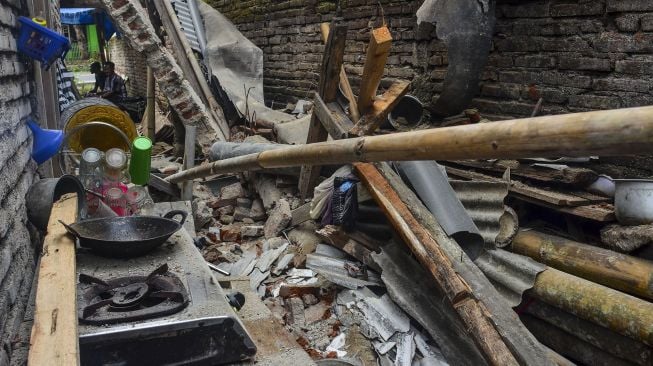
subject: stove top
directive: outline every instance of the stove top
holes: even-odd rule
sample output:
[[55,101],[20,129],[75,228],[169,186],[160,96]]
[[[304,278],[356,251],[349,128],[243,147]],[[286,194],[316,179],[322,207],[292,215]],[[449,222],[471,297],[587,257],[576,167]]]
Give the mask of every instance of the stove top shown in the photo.
[[153,318],[178,312],[187,306],[189,302],[189,296],[180,278],[167,270],[169,265],[165,264],[145,276],[130,276],[104,280],[85,274],[79,274],[78,297],[77,301],[79,319],[82,323],[102,325],[133,321]]
[[250,359],[256,352],[256,346],[229,304],[224,293],[187,231],[182,229],[170,237],[164,245],[143,256],[127,259],[116,259],[100,257],[82,249],[77,251],[79,333],[81,361],[82,365],[104,365],[109,364],[132,365],[166,365],[187,364],[216,365]]

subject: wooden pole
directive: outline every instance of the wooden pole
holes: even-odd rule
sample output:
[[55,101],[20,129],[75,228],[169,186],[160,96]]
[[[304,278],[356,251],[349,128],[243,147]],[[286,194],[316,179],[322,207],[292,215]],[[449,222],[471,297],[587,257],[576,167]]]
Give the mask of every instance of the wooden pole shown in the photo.
[[283,148],[216,162],[172,175],[168,179],[171,183],[213,175],[270,168],[316,165],[341,164],[362,161],[370,162],[381,161],[493,159],[508,159],[532,157],[611,155],[622,155],[651,152],[653,148],[653,107],[635,108],[529,118],[498,122],[451,127],[324,142]]
[[[189,169],[194,167],[195,153],[196,147],[195,141],[196,143],[197,130],[195,126],[185,125],[186,134],[185,132],[184,159],[184,169]],[[185,181],[182,186],[181,196],[182,200],[192,201],[193,197],[193,181]]]
[[419,223],[398,195],[373,165],[369,164],[355,163],[355,168],[370,193],[384,211],[395,229],[420,262],[430,273],[437,286],[443,292],[462,320],[468,330],[469,334],[490,365],[519,365],[495,328],[485,309],[477,300],[473,298],[469,287],[455,271],[449,259],[440,248],[438,244]]
[[612,288],[645,298],[653,300],[653,262],[641,259],[609,250],[592,246],[555,236],[531,230],[532,231],[520,231],[513,240],[511,250],[516,253],[528,256],[537,261],[566,272]]
[[34,319],[30,341],[28,365],[79,365],[79,350],[77,329],[76,282],[75,241],[67,232],[59,220],[69,224],[75,222],[77,215],[77,195],[73,193],[65,195],[53,205],[43,246],[38,273]]
[[106,44],[104,36],[103,25],[101,17],[99,12],[96,12],[95,15],[96,31],[98,39],[100,61],[104,64],[107,60],[106,48]]
[[[355,124],[360,118],[360,114],[358,109],[358,105],[351,86],[345,70],[344,65],[340,68],[339,78],[340,82],[340,86],[342,90],[349,102],[349,108],[350,116]],[[321,31],[323,43],[327,43],[329,33],[330,29],[329,23],[321,23]]]
[[389,30],[386,26],[372,30],[370,40],[367,51],[359,94],[358,105],[360,113],[365,114],[372,105],[381,80],[384,72],[385,67],[392,43],[392,37]]
[[[338,84],[338,76],[341,70],[344,54],[347,29],[346,25],[340,23],[335,18],[325,48],[321,65],[320,80],[318,88],[318,94],[326,104],[336,99]],[[298,187],[302,198],[308,198],[313,196],[313,189],[319,177],[320,169],[309,163],[310,164],[302,166]],[[306,143],[310,144],[327,140],[328,133],[316,114],[312,114]]]
[[147,106],[146,125],[144,129],[144,134],[155,144],[155,114],[156,110],[155,97],[155,81],[153,73],[151,68],[147,66]]

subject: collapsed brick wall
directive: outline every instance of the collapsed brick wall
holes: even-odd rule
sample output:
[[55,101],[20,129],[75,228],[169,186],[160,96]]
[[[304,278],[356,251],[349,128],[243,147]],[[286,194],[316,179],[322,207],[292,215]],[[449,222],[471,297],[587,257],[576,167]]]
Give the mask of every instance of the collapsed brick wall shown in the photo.
[[[653,0],[498,0],[497,21],[492,51],[473,105],[494,118],[530,115],[537,100],[543,97],[543,113],[558,113],[648,105],[653,103]],[[287,102],[298,98],[309,99],[318,82],[317,72],[323,49],[319,32],[319,23],[332,20],[337,1],[293,0],[279,2],[268,0],[208,0],[210,4],[230,18],[247,37],[264,50],[265,60],[265,94],[268,101]],[[415,12],[423,1],[382,0],[385,17],[394,38],[392,50],[386,69],[387,77],[412,79],[416,95],[425,103],[432,103],[442,89],[447,65],[447,54],[445,44],[437,39],[433,29],[416,26]],[[341,0],[344,17],[349,27],[345,64],[354,87],[358,84],[371,24],[379,24],[378,0]]]
[[115,63],[116,68],[116,72],[126,78],[126,83],[127,91],[129,96],[138,96],[145,97],[147,89],[147,66],[145,56],[130,47],[125,38],[113,37],[109,43],[109,57],[111,61]]
[[35,248],[28,233],[25,203],[25,196],[29,187],[35,179],[36,166],[31,159],[32,139],[25,122],[32,110],[30,100],[33,88],[33,78],[27,65],[22,57],[17,54],[16,39],[18,32],[17,15],[27,13],[21,6],[21,1],[11,0],[0,0],[0,116],[0,188],[0,365],[8,364],[17,334],[22,321],[35,270]]

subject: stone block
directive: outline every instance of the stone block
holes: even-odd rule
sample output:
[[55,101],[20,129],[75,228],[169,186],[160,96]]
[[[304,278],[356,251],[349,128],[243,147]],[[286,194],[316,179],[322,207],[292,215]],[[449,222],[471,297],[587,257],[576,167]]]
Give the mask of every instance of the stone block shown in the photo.
[[247,209],[251,208],[252,202],[252,200],[248,198],[242,198],[242,197],[236,199],[236,206],[241,208],[245,208]]
[[272,238],[278,236],[282,230],[286,228],[289,224],[292,217],[291,210],[289,202],[285,199],[280,199],[272,210],[265,224],[264,230],[266,238]]
[[621,99],[617,97],[613,97],[592,95],[574,95],[569,98],[569,105],[572,107],[576,107],[592,109],[614,109],[621,108],[622,104]]
[[599,71],[611,71],[612,67],[609,59],[592,58],[584,57],[575,57],[561,57],[559,60],[559,68],[563,70],[576,70]]
[[646,0],[606,0],[606,10],[609,12],[620,12],[643,11],[653,11],[653,2]]
[[649,75],[653,74],[653,61],[626,60],[621,61],[617,61],[615,66],[615,70],[619,73],[631,74],[644,75]]
[[241,225],[227,225],[220,228],[220,237],[222,241],[227,242],[239,242],[241,238]]
[[246,218],[250,218],[250,209],[243,207],[236,207],[234,211],[233,218],[237,221],[241,221]]

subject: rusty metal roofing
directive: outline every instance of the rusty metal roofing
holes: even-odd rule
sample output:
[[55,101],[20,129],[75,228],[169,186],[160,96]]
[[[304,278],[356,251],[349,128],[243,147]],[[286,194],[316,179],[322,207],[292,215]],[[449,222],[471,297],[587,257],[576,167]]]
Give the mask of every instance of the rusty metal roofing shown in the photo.
[[508,193],[508,183],[451,180],[450,183],[456,195],[478,229],[485,243],[486,248],[504,247],[509,244],[516,233],[518,228],[518,223],[516,214],[511,209],[504,205],[504,200]]

